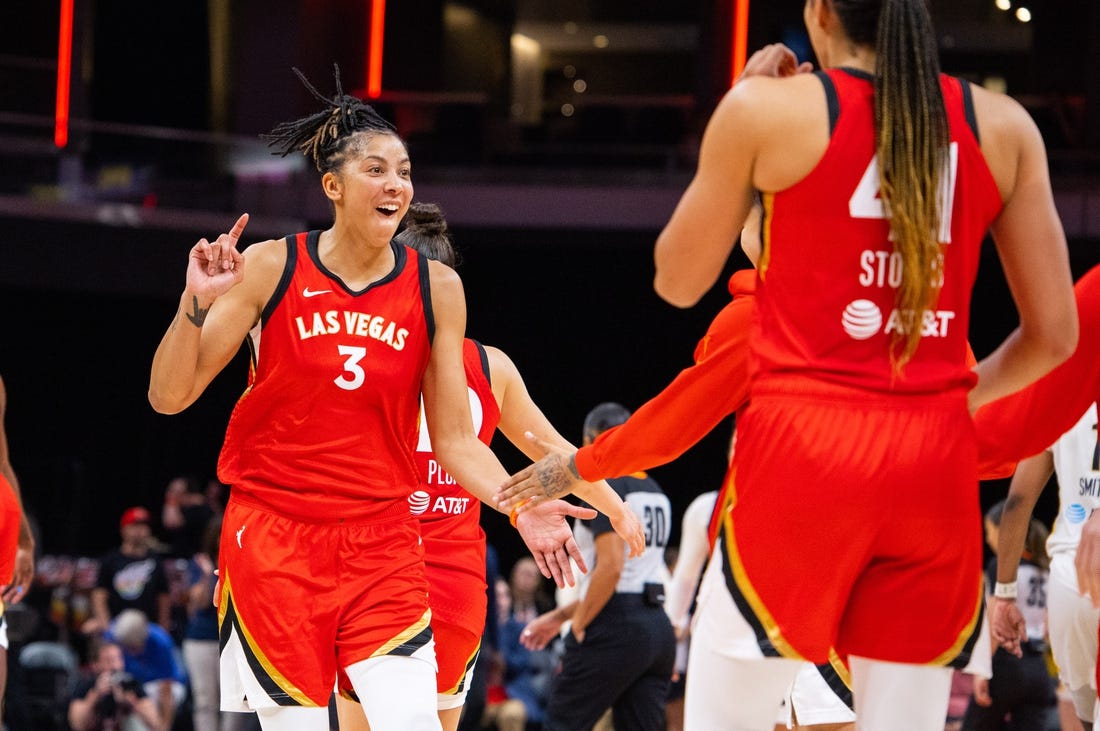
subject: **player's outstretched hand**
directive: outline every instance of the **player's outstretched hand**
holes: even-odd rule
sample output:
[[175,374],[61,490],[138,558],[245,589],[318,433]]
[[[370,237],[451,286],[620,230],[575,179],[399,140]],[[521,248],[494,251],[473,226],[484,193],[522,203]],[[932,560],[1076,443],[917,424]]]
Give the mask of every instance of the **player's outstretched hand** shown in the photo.
[[[509,478],[497,493],[496,498],[501,509],[511,512],[514,507],[517,514],[534,507],[540,503],[569,494],[588,484],[579,477],[574,462],[576,452],[546,441],[528,431],[525,437],[544,454],[543,458]],[[630,558],[640,556],[645,549],[645,536],[639,520],[626,503],[620,501],[615,510],[600,506],[607,513],[613,529],[627,543]]]
[[587,567],[565,518],[571,517],[587,520],[596,517],[597,511],[572,505],[560,499],[541,503],[516,515],[516,527],[544,576],[553,579],[559,588],[576,585],[569,558],[573,559],[582,573],[587,573]]
[[567,451],[528,432],[525,437],[546,456],[513,475],[498,490],[496,497],[499,508],[505,511],[511,511],[514,506],[522,505],[520,510],[533,508],[540,503],[562,497],[573,492],[577,487],[585,484],[570,466],[576,451]]

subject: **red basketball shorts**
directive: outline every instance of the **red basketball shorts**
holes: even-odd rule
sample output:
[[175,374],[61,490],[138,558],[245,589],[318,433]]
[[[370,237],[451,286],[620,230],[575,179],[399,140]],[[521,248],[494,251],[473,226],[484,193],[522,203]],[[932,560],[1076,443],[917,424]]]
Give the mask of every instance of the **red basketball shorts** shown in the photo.
[[980,627],[982,545],[974,428],[966,407],[965,394],[896,397],[814,384],[796,392],[760,388],[739,420],[733,479],[734,505],[724,518],[726,582],[739,609],[756,633],[761,652],[824,663],[833,647],[842,658],[850,654],[897,663],[964,664]]
[[405,506],[391,517],[370,522],[305,523],[231,499],[223,520],[219,559],[221,586],[219,609],[222,642],[223,710],[280,705],[326,706],[337,678],[340,691],[351,690],[342,670],[348,665],[373,657],[392,654],[408,656],[431,641],[430,615],[418,525]]

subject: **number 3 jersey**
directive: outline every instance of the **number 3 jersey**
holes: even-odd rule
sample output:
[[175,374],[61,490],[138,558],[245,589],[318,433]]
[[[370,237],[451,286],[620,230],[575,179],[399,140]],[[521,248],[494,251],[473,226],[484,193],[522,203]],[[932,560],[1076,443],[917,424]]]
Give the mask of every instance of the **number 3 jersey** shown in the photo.
[[[937,268],[942,279],[939,299],[921,314],[900,310],[895,303],[903,271],[900,254],[896,254],[879,189],[879,171],[873,131],[873,80],[858,70],[835,69],[818,73],[828,102],[831,138],[823,157],[806,177],[788,189],[764,195],[763,255],[760,260],[757,299],[761,337],[753,341],[760,368],[757,383],[778,377],[798,376],[871,390],[910,393],[927,393],[973,386],[973,377],[965,362],[970,295],[977,268],[980,246],[990,224],[1003,207],[1000,195],[980,149],[969,84],[950,77],[940,77],[950,134],[949,160],[940,180],[942,220],[938,236],[944,255]],[[896,378],[890,358],[891,345],[912,327],[920,328],[922,339],[913,357]]]
[[319,230],[286,237],[287,257],[284,272],[257,325],[247,336],[252,358],[248,386],[231,415],[218,466],[219,479],[232,486],[234,498],[304,521],[370,520],[408,514],[408,497],[419,484],[412,449],[416,443],[421,382],[428,361],[433,328],[427,260],[406,247],[390,243],[395,260],[392,272],[360,291],[353,291],[323,265],[318,254]]

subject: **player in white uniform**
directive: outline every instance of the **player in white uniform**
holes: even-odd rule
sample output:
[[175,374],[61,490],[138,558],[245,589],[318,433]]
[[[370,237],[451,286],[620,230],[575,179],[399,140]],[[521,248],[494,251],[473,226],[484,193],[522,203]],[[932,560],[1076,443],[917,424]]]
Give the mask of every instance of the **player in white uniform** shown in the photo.
[[[786,701],[777,720],[777,727],[792,728],[796,720],[799,728],[850,728],[855,719],[850,688],[845,683],[840,672],[830,666],[819,668],[811,663],[805,663],[789,690]],[[690,620],[690,612],[700,576],[710,554],[711,544],[708,532],[718,493],[712,490],[695,498],[685,512],[681,527],[681,539],[677,561],[667,592],[666,610],[679,637],[687,631]],[[682,661],[678,655],[677,670],[686,670],[686,655]]]
[[1100,611],[1080,592],[1074,562],[1084,523],[1100,505],[1100,446],[1097,435],[1097,407],[1094,403],[1076,424],[1047,450],[1020,463],[1012,480],[1000,528],[997,579],[991,611],[993,637],[1006,649],[1020,655],[1020,641],[1026,641],[1026,621],[1014,601],[1018,591],[1017,567],[1023,548],[1027,524],[1039,495],[1053,472],[1057,475],[1059,490],[1059,512],[1046,547],[1051,559],[1047,604],[1051,646],[1062,683],[1071,695],[1078,715],[1088,730],[1095,720],[1097,700],[1096,673]]

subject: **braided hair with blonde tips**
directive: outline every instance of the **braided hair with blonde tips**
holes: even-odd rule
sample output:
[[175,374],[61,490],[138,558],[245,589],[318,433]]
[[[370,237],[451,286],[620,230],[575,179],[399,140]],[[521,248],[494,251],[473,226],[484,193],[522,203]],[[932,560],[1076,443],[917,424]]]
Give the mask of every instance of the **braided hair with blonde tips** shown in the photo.
[[275,153],[284,157],[296,150],[312,160],[321,174],[338,170],[364,139],[357,135],[361,132],[371,133],[390,134],[400,139],[394,126],[380,115],[375,109],[358,98],[343,93],[338,65],[334,64],[336,94],[330,99],[321,94],[297,67],[291,68],[314,98],[326,105],[324,109],[294,121],[280,123],[271,132],[260,136],[270,147],[279,148]]
[[925,0],[830,0],[850,41],[875,46],[876,64],[874,79],[874,106],[875,134],[881,198],[891,225],[895,251],[901,255],[904,270],[895,303],[900,312],[910,314],[906,329],[897,334],[890,354],[896,372],[900,370],[916,351],[921,338],[923,313],[935,306],[942,283],[942,245],[939,238],[942,221],[948,216],[940,189],[947,179],[950,137],[941,85],[937,45]]

